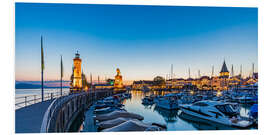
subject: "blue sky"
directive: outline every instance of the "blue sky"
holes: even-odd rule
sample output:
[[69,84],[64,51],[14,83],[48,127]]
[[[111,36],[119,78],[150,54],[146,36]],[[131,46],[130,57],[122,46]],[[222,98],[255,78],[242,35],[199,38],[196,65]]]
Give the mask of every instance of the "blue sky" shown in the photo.
[[99,75],[103,80],[105,77],[112,78],[116,73],[115,69],[119,67],[125,80],[153,79],[156,75],[166,76],[170,71],[170,65],[173,64],[175,76],[186,78],[188,75],[188,67],[190,67],[192,77],[196,77],[199,69],[202,75],[210,75],[212,65],[214,65],[216,75],[220,70],[223,61],[225,58],[229,71],[233,63],[235,72],[239,74],[239,68],[242,63],[244,75],[249,75],[253,61],[257,72],[258,64],[258,8],[203,7],[163,6],[136,6],[114,5],[66,4],[46,4],[16,3],[15,14],[15,33],[16,39],[15,44],[16,58],[15,62],[16,80],[40,80],[40,36],[43,35],[44,39],[45,65],[45,80],[55,80],[59,79],[60,73],[60,55],[63,55],[64,71],[64,79],[69,80],[72,70],[72,60],[77,49],[81,55],[83,71],[88,77],[92,72],[94,79]]

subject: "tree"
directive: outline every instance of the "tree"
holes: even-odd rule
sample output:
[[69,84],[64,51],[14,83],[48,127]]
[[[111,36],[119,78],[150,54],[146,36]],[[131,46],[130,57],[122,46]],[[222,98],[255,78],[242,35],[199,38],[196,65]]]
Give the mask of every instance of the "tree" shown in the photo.
[[162,86],[166,84],[166,82],[164,78],[160,76],[158,76],[154,78],[153,83],[155,86]]

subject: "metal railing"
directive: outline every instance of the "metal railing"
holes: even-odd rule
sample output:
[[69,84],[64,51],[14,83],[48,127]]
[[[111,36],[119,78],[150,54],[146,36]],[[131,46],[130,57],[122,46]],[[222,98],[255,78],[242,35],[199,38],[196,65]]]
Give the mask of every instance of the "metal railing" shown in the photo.
[[[16,97],[15,100],[15,108],[16,110],[20,108],[28,106],[34,104],[38,103],[42,101],[41,95],[28,95],[26,96]],[[56,98],[61,97],[61,93],[59,92],[52,92],[50,93],[45,93],[44,96],[44,101],[51,100]],[[69,92],[64,92],[63,91],[62,96],[65,96],[69,94]]]
[[62,96],[55,99],[54,100],[48,108],[44,115],[41,127],[41,133],[44,133],[48,131],[49,126],[48,126],[49,124],[52,120],[53,119],[55,120],[55,118],[53,118],[56,111],[59,110],[56,108],[63,106],[61,105],[65,103],[69,100],[76,96],[81,95],[79,94],[71,94],[73,95],[66,96]]
[[[64,96],[54,99],[54,100],[48,108],[44,115],[40,132],[42,133],[47,132],[62,132],[66,130],[66,126],[73,114],[68,114],[69,110],[68,108],[70,107],[71,108],[76,104],[75,110],[71,111],[71,113],[75,113],[79,111],[80,110],[84,110],[87,106],[92,104],[95,101],[112,95],[125,92],[126,91],[119,91],[115,92],[108,90],[110,91],[97,91],[85,92],[73,94],[67,95],[69,96]],[[66,118],[64,123],[61,118],[65,112],[67,116],[69,118]],[[56,126],[57,122],[61,121],[62,125],[63,126]],[[72,105],[68,103],[71,101],[76,101],[76,103]],[[72,106],[68,106],[69,105],[70,105]]]

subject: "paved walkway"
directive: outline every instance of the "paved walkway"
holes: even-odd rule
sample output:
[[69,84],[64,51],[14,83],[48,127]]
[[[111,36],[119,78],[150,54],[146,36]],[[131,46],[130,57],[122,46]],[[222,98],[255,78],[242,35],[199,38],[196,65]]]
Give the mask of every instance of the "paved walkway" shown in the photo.
[[18,133],[40,133],[40,130],[43,119],[43,117],[47,109],[53,100],[49,100],[42,102],[38,103],[25,107],[19,109],[15,111],[15,132]]

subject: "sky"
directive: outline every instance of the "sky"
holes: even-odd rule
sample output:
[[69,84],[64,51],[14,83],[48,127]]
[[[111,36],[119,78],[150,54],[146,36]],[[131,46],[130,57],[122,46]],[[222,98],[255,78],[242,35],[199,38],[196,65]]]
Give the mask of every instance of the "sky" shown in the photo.
[[41,34],[43,38],[45,66],[44,75],[45,80],[60,80],[60,55],[63,55],[64,75],[64,80],[69,80],[72,72],[73,59],[77,50],[80,53],[83,71],[89,79],[92,73],[94,81],[99,75],[101,80],[108,78],[113,78],[116,74],[116,68],[120,68],[121,73],[125,81],[138,80],[151,80],[157,75],[165,77],[171,72],[171,64],[173,64],[173,69],[174,77],[181,78],[188,78],[188,67],[191,72],[191,77],[198,77],[198,69],[202,75],[211,75],[212,66],[214,66],[214,72],[217,76],[225,59],[229,71],[234,65],[234,73],[238,75],[241,64],[243,67],[243,75],[248,76],[251,72],[253,62],[255,65],[255,72],[258,68],[258,8],[210,7],[159,6],[117,5],[72,4],[17,3],[16,3],[15,8],[15,79],[18,81],[39,81],[41,75],[40,58],[40,42]]

